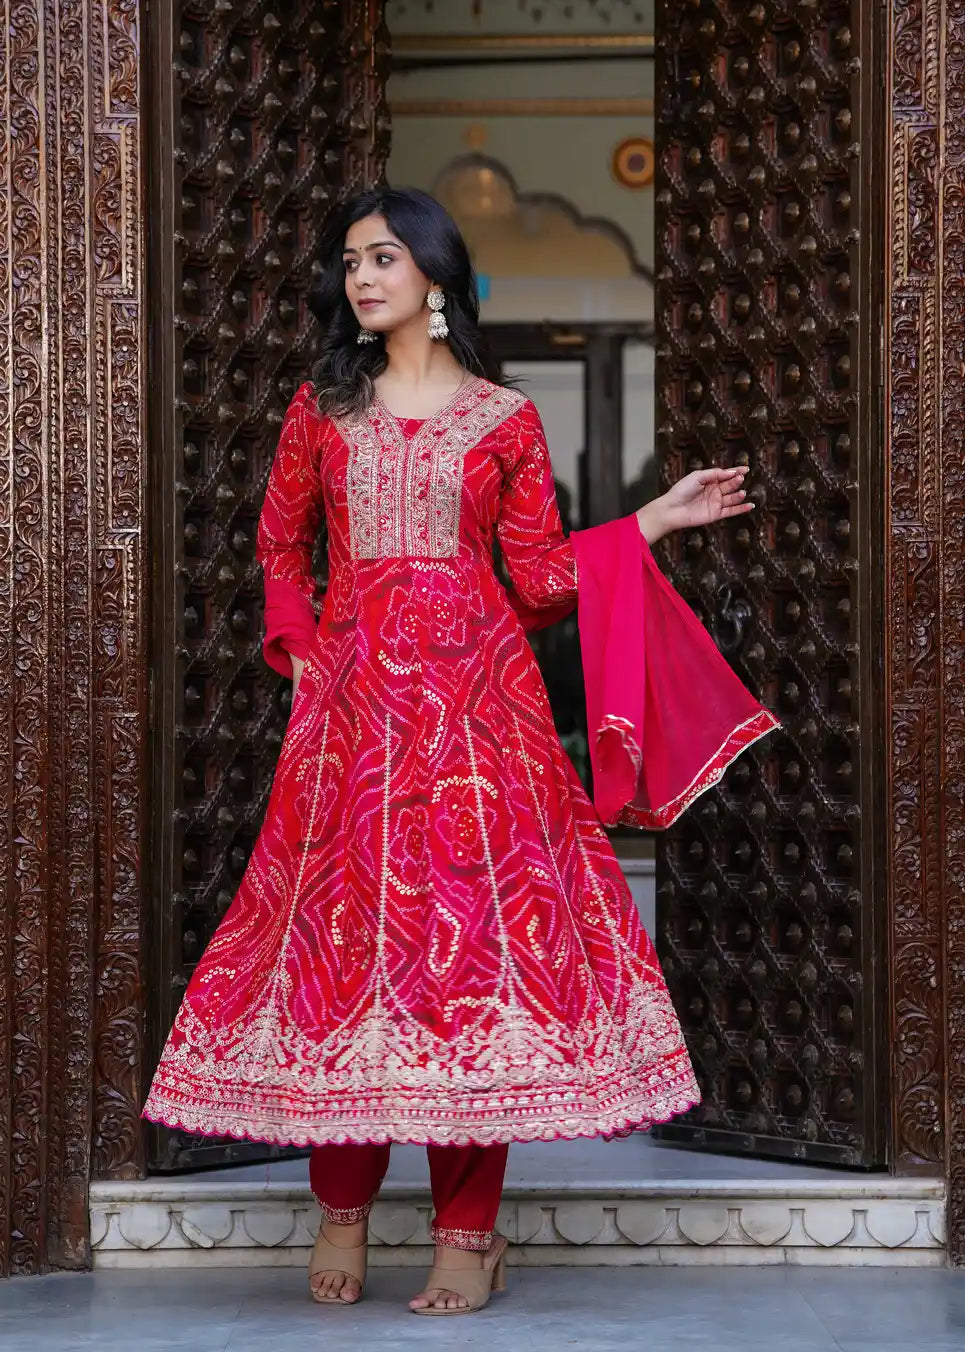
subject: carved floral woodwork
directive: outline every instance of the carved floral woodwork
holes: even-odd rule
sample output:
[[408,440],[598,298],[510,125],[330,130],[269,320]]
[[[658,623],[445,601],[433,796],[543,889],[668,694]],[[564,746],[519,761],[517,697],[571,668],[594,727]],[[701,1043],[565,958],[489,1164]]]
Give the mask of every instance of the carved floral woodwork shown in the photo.
[[[87,1200],[89,1176],[125,1178],[144,1171],[145,988],[147,906],[169,807],[184,831],[182,801],[153,799],[149,769],[169,767],[174,733],[182,769],[200,745],[196,713],[147,737],[149,698],[163,715],[162,656],[147,626],[176,585],[188,611],[189,557],[168,575],[174,528],[189,542],[192,504],[213,531],[253,510],[279,402],[307,354],[304,297],[317,225],[336,192],[381,172],[388,132],[382,97],[388,48],[378,0],[273,5],[252,0],[203,0],[178,6],[176,42],[172,6],[145,7],[136,0],[5,0],[0,15],[0,412],[5,438],[0,467],[0,657],[6,704],[0,740],[7,809],[0,817],[4,912],[0,951],[0,1275],[89,1264]],[[212,459],[203,486],[191,461],[167,478],[157,462],[167,419],[198,434]],[[241,694],[276,699],[261,674],[248,681],[236,635],[225,690],[209,685],[233,735]],[[237,611],[256,621],[245,559],[236,604],[208,615],[230,643]],[[189,198],[192,172],[201,186],[194,220],[165,216],[173,188]],[[201,644],[185,628],[169,658],[189,674]],[[158,291],[162,258],[177,271],[177,298]],[[144,112],[143,61],[152,61],[152,106]],[[265,51],[277,62],[266,77],[247,63]],[[213,810],[230,806],[238,784],[229,777]],[[238,315],[239,295],[265,311]],[[251,453],[251,474],[242,473],[236,456]],[[153,272],[144,269],[149,227]],[[235,433],[256,428],[251,445]]]
[[[7,0],[0,23],[0,88],[4,89],[0,166],[0,425],[4,431],[0,504],[0,659],[6,703],[0,734],[6,809],[0,820],[4,915],[0,946],[0,1274],[88,1264],[87,1192],[92,1153],[137,1171],[141,1163],[140,1136],[125,1119],[127,1104],[138,1097],[142,1025],[140,849],[143,823],[144,643],[143,539],[141,110],[139,5],[95,0]],[[97,1124],[91,1139],[91,1087]]]
[[961,396],[965,327],[965,95],[965,3],[893,2],[889,7],[892,98],[887,156],[889,217],[887,226],[888,524],[887,538],[890,851],[894,1162],[899,1171],[946,1169],[948,1179],[947,1238],[951,1261],[965,1264],[965,717],[965,532],[965,419]]

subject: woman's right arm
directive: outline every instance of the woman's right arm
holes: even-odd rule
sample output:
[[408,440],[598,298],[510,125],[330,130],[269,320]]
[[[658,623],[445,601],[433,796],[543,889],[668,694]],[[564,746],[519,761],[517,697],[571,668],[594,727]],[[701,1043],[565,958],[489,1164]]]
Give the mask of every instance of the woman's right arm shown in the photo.
[[256,556],[263,569],[265,588],[265,659],[273,669],[297,682],[318,626],[315,610],[316,585],[312,572],[312,560],[322,509],[322,493],[317,461],[313,450],[318,444],[315,434],[317,416],[311,406],[312,387],[307,382],[297,391],[285,415],[258,528]]

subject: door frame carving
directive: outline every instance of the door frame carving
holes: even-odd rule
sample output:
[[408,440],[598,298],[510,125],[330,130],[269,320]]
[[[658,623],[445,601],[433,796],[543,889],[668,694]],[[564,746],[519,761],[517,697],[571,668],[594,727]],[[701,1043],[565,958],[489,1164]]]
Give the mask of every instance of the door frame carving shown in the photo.
[[894,1],[888,6],[887,85],[889,95],[886,283],[888,302],[884,360],[888,499],[887,582],[887,668],[891,869],[889,879],[893,1066],[892,1131],[897,1172],[944,1172],[948,1181],[947,1238],[950,1262],[965,1265],[965,702],[965,405],[961,395],[965,353],[965,53],[965,2]]

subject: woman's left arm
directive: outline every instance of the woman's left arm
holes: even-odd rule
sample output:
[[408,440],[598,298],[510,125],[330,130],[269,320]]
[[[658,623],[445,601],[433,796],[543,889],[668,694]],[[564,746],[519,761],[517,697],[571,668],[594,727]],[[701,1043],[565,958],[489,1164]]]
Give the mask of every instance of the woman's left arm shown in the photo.
[[[519,455],[503,494],[496,531],[515,592],[526,608],[536,610],[573,603],[577,594],[577,569],[572,542],[564,535],[557,505],[552,468],[540,417],[532,403],[526,400],[516,416]],[[672,531],[709,525],[754,510],[742,486],[748,469],[741,466],[730,469],[713,468],[689,473],[664,494],[637,510],[636,517],[643,536],[650,545]]]
[[514,416],[514,432],[518,440],[518,455],[503,492],[496,529],[503,557],[516,593],[525,608],[539,610],[574,602],[577,594],[576,562],[572,544],[564,534],[557,504],[552,468],[540,416],[528,399]]
[[675,530],[712,525],[729,518],[751,512],[755,504],[746,502],[746,493],[743,486],[747,470],[744,465],[729,469],[714,468],[692,472],[673,485],[667,492],[639,509],[636,514],[642,535],[650,545]]

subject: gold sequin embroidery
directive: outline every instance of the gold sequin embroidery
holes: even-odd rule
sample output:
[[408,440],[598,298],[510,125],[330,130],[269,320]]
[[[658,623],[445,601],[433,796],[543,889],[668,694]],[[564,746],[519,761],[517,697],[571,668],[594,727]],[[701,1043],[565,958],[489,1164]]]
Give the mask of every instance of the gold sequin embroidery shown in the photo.
[[458,551],[460,505],[465,453],[516,412],[525,400],[521,394],[476,378],[448,405],[422,424],[412,439],[407,439],[398,420],[376,398],[363,413],[334,421],[349,450],[347,482],[351,552],[354,559],[415,557],[432,558],[454,557]]

